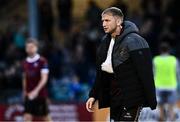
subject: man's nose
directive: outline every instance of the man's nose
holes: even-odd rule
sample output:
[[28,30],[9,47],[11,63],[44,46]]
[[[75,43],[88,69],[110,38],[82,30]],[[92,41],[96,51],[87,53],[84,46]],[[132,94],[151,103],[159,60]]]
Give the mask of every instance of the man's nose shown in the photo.
[[106,25],[106,23],[104,21],[102,25],[103,25],[104,28]]

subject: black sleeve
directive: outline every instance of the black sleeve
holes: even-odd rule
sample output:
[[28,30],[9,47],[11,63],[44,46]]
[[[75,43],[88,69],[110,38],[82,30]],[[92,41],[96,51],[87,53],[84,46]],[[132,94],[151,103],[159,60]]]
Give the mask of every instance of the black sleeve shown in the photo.
[[101,73],[101,69],[99,55],[101,47],[101,44],[104,39],[106,37],[102,37],[104,38],[102,39],[100,44],[97,46],[96,57],[96,77],[93,85],[89,93],[89,97],[94,97],[97,101],[98,97],[98,93],[99,85],[99,80],[101,76],[100,77]]
[[100,85],[102,84],[100,84],[102,73],[101,69],[102,57],[103,53],[102,55],[102,50],[104,50],[105,46],[104,44],[106,43],[105,41],[110,38],[110,35],[108,34],[106,34],[101,40],[100,44],[97,46],[96,57],[96,78],[92,88],[89,93],[89,97],[93,97],[97,100],[98,100],[100,88],[101,87]]
[[155,91],[155,87],[153,74],[152,65],[152,59],[150,50],[148,45],[146,41],[142,38],[131,38],[131,41],[129,41],[128,48],[130,56],[130,58],[132,61],[133,65],[137,72],[138,78],[139,76],[140,81],[142,84],[144,89],[146,101],[149,107],[151,107],[151,109],[155,109],[157,104]]
[[96,76],[96,78],[92,88],[91,89],[89,93],[89,97],[92,97],[96,99],[97,101],[98,97],[98,88],[99,90],[98,85],[98,81],[100,73],[97,71]]

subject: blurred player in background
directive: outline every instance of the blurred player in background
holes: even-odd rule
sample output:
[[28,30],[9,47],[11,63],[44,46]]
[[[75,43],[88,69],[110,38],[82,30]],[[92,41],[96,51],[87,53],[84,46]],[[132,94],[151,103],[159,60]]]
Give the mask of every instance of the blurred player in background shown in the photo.
[[177,80],[179,79],[178,76],[179,72],[178,61],[176,57],[172,55],[170,55],[170,47],[168,43],[164,42],[160,44],[160,55],[155,57],[153,60],[154,68],[155,83],[157,95],[158,106],[160,110],[160,121],[166,121],[164,120],[168,117],[165,113],[165,104],[167,104],[168,110],[168,116],[172,122],[175,118],[175,114],[173,110],[174,107],[177,101],[177,93],[176,95],[177,89]]
[[50,121],[50,118],[48,114],[47,95],[46,82],[47,84],[48,79],[48,75],[49,71],[47,62],[45,58],[41,57],[38,53],[38,41],[32,38],[28,38],[26,42],[26,52],[28,56],[27,57],[23,63],[23,91],[25,103],[24,104],[25,108],[24,115],[24,120],[27,121],[31,121],[35,118],[32,117],[36,117],[38,119],[46,121]]

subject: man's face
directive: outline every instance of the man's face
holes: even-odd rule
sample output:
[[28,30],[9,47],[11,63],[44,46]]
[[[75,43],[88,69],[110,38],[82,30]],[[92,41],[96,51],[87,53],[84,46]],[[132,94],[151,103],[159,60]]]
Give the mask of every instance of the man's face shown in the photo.
[[29,56],[31,56],[37,53],[37,45],[33,43],[27,43],[26,46],[26,51]]
[[116,30],[117,26],[120,26],[121,20],[120,18],[114,16],[110,13],[106,13],[108,14],[103,14],[102,17],[102,22],[103,28],[105,32],[106,33],[110,33],[111,34]]

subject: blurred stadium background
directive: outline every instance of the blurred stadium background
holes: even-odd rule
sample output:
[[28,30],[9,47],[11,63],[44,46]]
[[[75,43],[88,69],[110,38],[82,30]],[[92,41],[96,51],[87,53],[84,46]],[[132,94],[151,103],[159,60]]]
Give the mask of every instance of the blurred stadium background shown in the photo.
[[[10,0],[1,0],[0,3],[0,82],[0,120],[14,120],[18,121],[22,120],[23,103],[22,94],[22,77],[21,62],[26,56],[24,46],[27,37],[34,37],[38,39],[40,43],[40,53],[49,60],[50,76],[48,84],[49,96],[51,115],[53,119],[61,121],[70,120],[76,121],[85,120],[93,121],[94,120],[108,120],[108,109],[100,110],[100,112],[93,114],[86,112],[85,107],[85,102],[88,96],[88,93],[93,83],[95,76],[95,57],[96,47],[99,43],[102,36],[104,34],[101,25],[101,13],[104,8],[111,6],[115,6],[121,8],[125,15],[125,19],[132,21],[137,24],[143,37],[147,40],[151,48],[153,56],[158,55],[158,46],[160,42],[165,41],[169,42],[172,48],[171,53],[179,58],[180,58],[180,15],[179,13],[180,9],[178,0],[98,0]],[[145,119],[156,119],[156,114],[147,112],[140,118]],[[176,110],[179,111],[178,106]],[[177,117],[179,116],[177,111]]]

